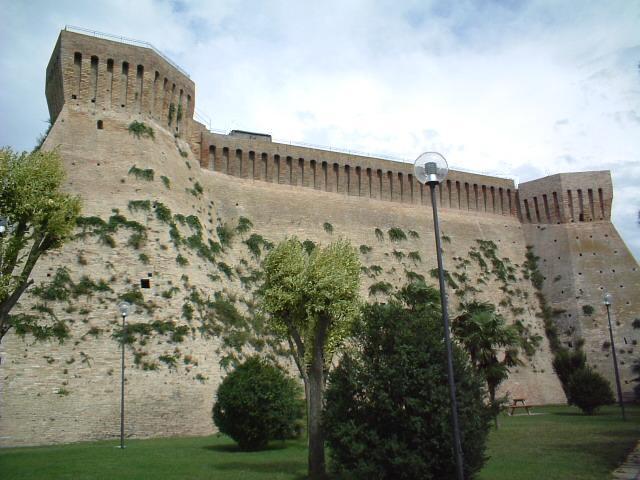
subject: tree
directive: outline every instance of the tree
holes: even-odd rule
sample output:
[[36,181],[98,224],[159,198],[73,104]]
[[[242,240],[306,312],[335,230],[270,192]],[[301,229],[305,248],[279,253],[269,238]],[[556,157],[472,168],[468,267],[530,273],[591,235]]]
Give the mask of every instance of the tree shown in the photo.
[[326,376],[335,351],[348,334],[352,324],[360,312],[359,288],[360,266],[357,253],[347,240],[339,240],[325,247],[317,246],[309,253],[297,238],[290,238],[282,242],[270,252],[264,261],[264,283],[261,291],[263,311],[269,315],[272,326],[288,343],[293,357],[303,379],[307,406],[309,454],[308,461],[310,479],[319,479],[325,477],[324,438],[321,421]]
[[17,154],[9,148],[0,149],[0,214],[8,224],[0,237],[0,341],[12,327],[20,334],[31,333],[38,339],[56,337],[61,340],[68,335],[65,325],[58,321],[48,324],[34,316],[23,314],[11,315],[12,310],[22,295],[33,282],[30,276],[35,265],[43,254],[59,247],[71,237],[80,208],[80,199],[62,192],[61,188],[65,173],[57,152],[44,152],[40,150],[29,153]]
[[570,349],[562,347],[556,351],[552,364],[555,371],[560,381],[569,404],[573,404],[569,387],[570,381],[573,374],[586,368],[586,355],[582,349],[583,341],[579,341],[575,349]]
[[[355,332],[347,350],[330,376],[324,418],[332,468],[339,478],[447,479],[455,477],[456,468],[450,419],[451,409],[446,367],[446,357],[438,293],[434,288],[416,284],[405,288],[387,304],[375,304],[364,307],[362,321],[356,323]],[[464,351],[454,345],[454,363],[460,419],[465,478],[469,478],[482,467],[486,459],[484,455],[490,419],[484,400],[485,392],[483,381],[472,368]],[[420,291],[426,294],[421,302],[416,301]]]
[[615,401],[609,382],[601,375],[587,366],[572,373],[569,381],[568,388],[572,403],[580,408],[586,415],[594,415],[600,406],[614,403]]
[[216,401],[213,408],[213,420],[220,431],[235,440],[243,450],[257,450],[265,448],[269,440],[277,439],[282,440],[295,437],[297,428],[303,416],[303,406],[300,387],[295,380],[289,377],[279,368],[255,356],[249,358],[226,376],[218,388]]
[[521,363],[518,357],[519,349],[522,341],[516,327],[507,325],[503,317],[495,312],[495,307],[490,303],[473,301],[461,304],[462,312],[452,320],[452,330],[453,334],[470,356],[471,362],[475,369],[486,381],[490,401],[494,414],[496,425],[498,427],[499,402],[496,401],[496,390],[501,383],[508,378],[509,369]]

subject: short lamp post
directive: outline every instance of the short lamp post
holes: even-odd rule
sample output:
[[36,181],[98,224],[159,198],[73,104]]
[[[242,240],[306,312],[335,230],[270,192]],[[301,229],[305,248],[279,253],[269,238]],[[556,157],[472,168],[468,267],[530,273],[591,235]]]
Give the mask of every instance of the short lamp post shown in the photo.
[[130,304],[126,302],[122,302],[117,306],[122,317],[122,326],[121,349],[121,394],[120,417],[120,448],[124,450],[124,401],[125,367],[125,349],[127,337],[126,330],[126,317],[128,316],[130,309]]
[[612,356],[614,367],[618,399],[621,410],[623,420],[626,421],[626,417],[622,394],[620,379],[619,374],[617,358],[613,335],[612,330],[612,326],[610,312],[610,306],[611,306],[613,297],[610,293],[606,293],[604,296],[603,302],[606,307],[607,313],[611,347],[612,351]]
[[439,282],[445,341],[447,357],[448,379],[451,401],[451,418],[453,430],[454,449],[456,461],[456,480],[464,480],[463,455],[461,444],[454,373],[447,301],[439,226],[439,222],[435,189],[445,178],[448,172],[448,166],[446,160],[441,154],[434,152],[425,152],[418,157],[414,164],[414,173],[420,183],[429,185],[433,210],[434,231],[435,235]]

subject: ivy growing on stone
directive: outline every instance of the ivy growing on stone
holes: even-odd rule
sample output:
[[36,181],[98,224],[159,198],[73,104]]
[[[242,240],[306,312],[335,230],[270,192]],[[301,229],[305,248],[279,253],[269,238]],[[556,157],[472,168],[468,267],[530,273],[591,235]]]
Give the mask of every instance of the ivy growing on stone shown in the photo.
[[129,124],[128,128],[128,132],[133,135],[137,138],[145,137],[153,139],[155,138],[155,134],[153,128],[146,125],[144,122],[134,121]]
[[129,169],[128,174],[135,176],[139,180],[150,181],[154,181],[154,173],[155,173],[153,169],[140,169],[135,164]]
[[389,238],[392,242],[397,242],[407,240],[406,234],[405,234],[403,230],[397,227],[393,227],[388,230],[388,234]]

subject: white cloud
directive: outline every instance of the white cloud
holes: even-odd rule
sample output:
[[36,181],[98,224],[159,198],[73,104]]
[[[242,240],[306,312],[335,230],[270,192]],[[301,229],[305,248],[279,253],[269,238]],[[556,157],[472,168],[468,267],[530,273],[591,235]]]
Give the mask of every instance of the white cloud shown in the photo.
[[614,221],[636,256],[640,258],[640,230],[635,219],[640,206],[638,167],[640,148],[640,46],[637,33],[640,22],[640,3],[624,1],[447,2],[443,1],[369,2],[219,2],[201,1],[20,2],[1,1],[5,24],[0,36],[0,110],[3,120],[0,143],[29,149],[47,117],[44,91],[44,69],[59,29],[67,23],[143,39],[157,46],[189,71],[197,86],[196,107],[210,116],[214,127],[265,130],[276,137],[412,158],[428,147],[444,152],[452,164],[465,168],[515,175],[522,181],[557,172],[612,168],[615,188]]

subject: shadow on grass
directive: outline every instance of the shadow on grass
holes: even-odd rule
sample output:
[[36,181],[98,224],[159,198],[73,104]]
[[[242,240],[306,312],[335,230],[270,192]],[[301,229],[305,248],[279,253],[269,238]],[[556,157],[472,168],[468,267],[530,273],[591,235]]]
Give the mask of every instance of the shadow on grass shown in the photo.
[[306,472],[306,462],[302,461],[282,461],[276,462],[271,461],[262,463],[236,462],[221,463],[215,466],[215,470],[226,471],[236,470],[240,472],[251,472],[259,474],[269,475],[278,474],[290,474],[292,480],[303,480],[307,479],[307,475],[301,472]]
[[630,451],[633,447],[634,443],[628,440],[609,440],[586,442],[581,443],[578,445],[564,447],[569,451],[574,451],[578,454],[587,454],[591,457],[599,460],[597,463],[606,469],[611,470],[617,467],[624,459],[627,453],[627,445]]
[[201,448],[208,450],[225,453],[256,453],[274,451],[282,450],[286,449],[290,447],[290,445],[283,443],[272,443],[274,444],[269,444],[266,448],[258,450],[243,450],[236,444],[212,445],[208,445]]
[[558,412],[548,412],[548,414],[556,416],[571,416],[582,417],[586,416],[585,414],[580,411],[560,411]]

